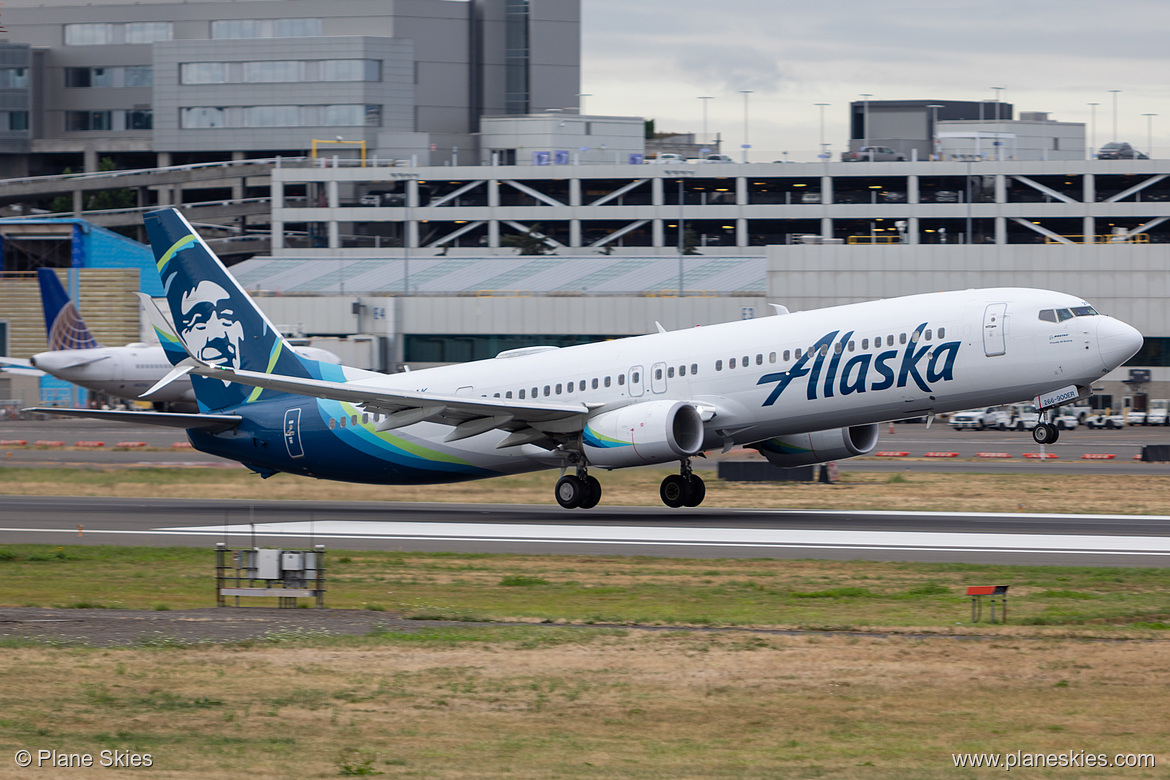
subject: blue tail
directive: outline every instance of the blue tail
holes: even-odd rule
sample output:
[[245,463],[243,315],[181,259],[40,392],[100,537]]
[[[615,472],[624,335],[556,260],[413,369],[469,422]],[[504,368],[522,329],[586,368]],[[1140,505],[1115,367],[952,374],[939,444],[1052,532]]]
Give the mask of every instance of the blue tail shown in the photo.
[[[230,366],[238,369],[308,378],[319,376],[315,362],[299,357],[181,214],[175,208],[146,213],[144,219],[177,336],[189,354],[208,364]],[[280,394],[238,384],[193,375],[191,379],[198,402],[205,410],[224,410]],[[177,362],[184,356],[168,350],[172,362]]]
[[95,348],[101,346],[88,329],[84,321],[62,286],[55,272],[48,268],[38,268],[37,272],[45,320],[48,347],[51,351]]

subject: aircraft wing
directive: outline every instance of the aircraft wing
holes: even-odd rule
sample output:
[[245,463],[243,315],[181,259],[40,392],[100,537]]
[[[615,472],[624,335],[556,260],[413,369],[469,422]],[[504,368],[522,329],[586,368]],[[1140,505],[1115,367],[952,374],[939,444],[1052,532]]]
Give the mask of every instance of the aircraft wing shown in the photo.
[[580,403],[529,403],[507,399],[444,395],[393,390],[357,382],[335,382],[270,374],[201,364],[191,369],[191,373],[278,391],[357,404],[370,411],[388,414],[389,427],[400,427],[424,421],[432,421],[455,426],[445,441],[454,441],[497,428],[515,433],[528,432],[513,439],[517,443],[536,443],[536,433],[568,433],[581,430],[588,412],[600,405]]
[[237,425],[243,420],[242,416],[231,414],[187,414],[144,411],[96,410],[48,407],[30,407],[22,411],[77,417],[187,429],[202,429],[212,431],[226,430]]
[[29,360],[25,359],[6,357],[0,357],[0,370],[15,374],[29,376],[43,376],[44,372],[32,366]]

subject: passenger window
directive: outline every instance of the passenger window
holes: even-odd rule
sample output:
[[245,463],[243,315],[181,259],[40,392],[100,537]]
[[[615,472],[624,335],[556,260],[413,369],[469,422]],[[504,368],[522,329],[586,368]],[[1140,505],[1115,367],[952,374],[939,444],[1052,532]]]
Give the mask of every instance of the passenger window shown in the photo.
[[631,382],[635,384],[639,383],[641,381],[640,376],[640,372],[634,372],[631,377]]
[[691,375],[697,375],[698,371],[698,367],[697,363],[695,364],[691,364]]
[[[672,365],[672,367],[668,367],[667,372],[667,378],[673,378],[675,374],[675,369]],[[659,376],[661,373],[661,369],[658,370]]]
[[501,394],[497,392],[498,393],[494,393],[493,397],[498,398],[502,397],[501,396]]
[[352,417],[351,423],[354,428],[358,425],[358,415],[354,414]]
[[763,363],[763,357],[762,353],[756,355],[756,365],[762,365]]
[[624,386],[625,382],[625,376],[623,373],[622,375],[618,375],[617,380],[619,386]]
[[329,425],[328,426],[330,430],[334,430],[335,429],[337,424],[337,420],[333,418],[332,417],[329,421]]
[[943,327],[939,327],[938,330],[938,337],[941,339],[945,338],[945,328]]
[[783,353],[783,361],[786,362],[790,360],[790,351],[786,349]]
[[715,369],[717,372],[722,371],[722,360],[717,360],[715,363]]
[[861,349],[863,350],[867,350],[869,345],[869,342],[867,338],[862,341],[861,345]]
[[802,354],[802,350],[798,348],[795,351],[795,358],[799,360],[801,358]]
[[736,358],[731,358],[728,362],[728,368],[731,369],[735,369],[737,364],[736,362]]
[[914,331],[911,335],[911,342],[917,344],[921,336],[921,331]]
[[347,422],[348,418],[346,417],[341,417],[340,420],[340,427],[342,428],[346,428],[347,426]]
[[611,386],[611,378],[610,376],[606,376],[605,378],[604,376],[604,387],[608,388],[609,387]]
[[1068,319],[1071,319],[1073,315],[1068,309],[1057,309],[1056,312],[1059,321],[1062,322]]
[[678,374],[681,378],[682,377],[686,376],[686,367],[687,366],[683,365],[678,367]]
[[1049,309],[1040,311],[1039,318],[1041,321],[1052,322],[1054,323],[1057,322],[1056,315],[1054,310]]
[[843,346],[842,346],[841,342],[836,342],[833,346],[834,354],[841,354],[843,350]]
[[901,344],[905,344],[907,340],[907,336],[904,332],[900,334],[899,335],[899,343]]
[[852,340],[848,342],[847,350],[851,352],[855,351],[855,344]]
[[593,378],[591,382],[591,388],[595,390],[599,388],[599,382],[598,378]]
[[561,383],[557,383],[555,387],[555,393],[558,395],[562,393],[562,385]]
[[586,389],[586,380],[580,380],[579,385],[579,391],[585,391]]
[[743,356],[741,365],[745,368],[749,366],[749,356],[744,355],[746,356]]
[[514,396],[513,395],[512,391],[506,391],[505,396],[506,399],[510,399]]
[[925,338],[928,342],[932,340],[932,332],[929,328],[925,332]]
[[551,387],[547,385],[545,386],[544,387],[544,396],[547,397],[551,395]]
[[777,353],[772,351],[769,355],[769,361],[772,365],[773,364],[777,362]]
[[655,381],[663,379],[663,372],[661,368],[656,368],[655,371],[654,377]]
[[520,389],[518,394],[518,398],[522,400],[526,398],[526,393],[524,389]]
[[894,336],[890,334],[887,338],[887,346],[893,346],[894,344]]
[[369,421],[369,417],[368,413],[363,413],[362,416],[362,423],[367,425]]
[[829,349],[828,345],[822,345],[820,349],[819,353],[822,357],[828,354],[828,349]]
[[531,390],[531,397],[534,399],[538,397],[538,388],[534,386]]

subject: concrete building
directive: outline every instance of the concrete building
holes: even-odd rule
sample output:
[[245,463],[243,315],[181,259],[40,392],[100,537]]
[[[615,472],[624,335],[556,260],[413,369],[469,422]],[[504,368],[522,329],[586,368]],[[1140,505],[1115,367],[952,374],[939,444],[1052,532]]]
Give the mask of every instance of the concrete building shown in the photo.
[[9,42],[0,47],[0,176],[55,173],[65,168],[95,170],[98,158],[110,155],[124,168],[225,158],[305,154],[314,138],[364,143],[370,155],[436,165],[453,162],[462,148],[466,159],[476,159],[480,117],[577,106],[580,92],[580,0],[336,0],[325,5],[309,0],[238,0],[123,2],[107,0],[7,0],[3,11]]

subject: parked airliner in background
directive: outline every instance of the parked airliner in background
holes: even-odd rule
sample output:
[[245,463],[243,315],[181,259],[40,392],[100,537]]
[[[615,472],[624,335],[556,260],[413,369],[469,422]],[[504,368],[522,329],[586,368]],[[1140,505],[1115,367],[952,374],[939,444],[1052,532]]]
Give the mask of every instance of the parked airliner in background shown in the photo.
[[[1143,342],[1140,332],[1071,295],[1043,290],[1004,288],[926,294],[790,314],[779,306],[777,316],[565,348],[536,347],[505,352],[493,359],[392,375],[315,362],[298,356],[179,213],[167,208],[144,217],[176,329],[154,308],[155,323],[174,368],[160,385],[189,374],[202,414],[106,413],[120,419],[183,427],[198,450],[240,461],[266,478],[280,471],[325,479],[388,484],[453,482],[549,468],[561,469],[554,496],[566,508],[595,506],[602,488],[590,471],[678,461],[681,470],[662,481],[660,496],[668,506],[698,506],[706,491],[691,469],[691,459],[708,450],[753,447],[776,465],[788,467],[862,455],[875,449],[880,422],[1031,399],[1046,410],[1090,395],[1090,385],[1134,355]],[[1057,429],[1043,422],[1037,440],[1054,441]]]
[[[194,411],[198,409],[191,382],[184,378],[146,395],[173,367],[159,344],[133,343],[120,347],[104,347],[96,340],[52,269],[40,267],[37,272],[41,293],[49,351],[36,354],[28,360],[0,357],[0,366],[20,373],[45,372],[55,377],[110,396],[130,400],[147,400],[173,409]],[[297,345],[296,351],[310,359],[339,363],[339,358],[330,351]]]

